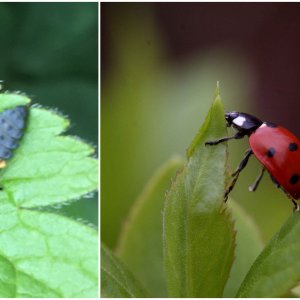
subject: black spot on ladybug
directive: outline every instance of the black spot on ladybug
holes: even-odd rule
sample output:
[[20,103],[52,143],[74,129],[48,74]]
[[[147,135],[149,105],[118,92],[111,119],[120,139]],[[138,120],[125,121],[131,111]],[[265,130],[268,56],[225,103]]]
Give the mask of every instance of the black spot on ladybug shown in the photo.
[[275,128],[277,127],[277,125],[271,122],[265,122],[265,123],[268,127]]
[[294,151],[298,150],[298,145],[295,143],[290,143],[288,148],[290,151]]
[[298,183],[299,179],[299,175],[297,174],[293,174],[290,178],[289,183],[290,181],[290,184],[294,185]]
[[267,156],[271,158],[272,157],[275,155],[276,151],[272,146],[271,148],[269,148],[267,152],[266,151]]

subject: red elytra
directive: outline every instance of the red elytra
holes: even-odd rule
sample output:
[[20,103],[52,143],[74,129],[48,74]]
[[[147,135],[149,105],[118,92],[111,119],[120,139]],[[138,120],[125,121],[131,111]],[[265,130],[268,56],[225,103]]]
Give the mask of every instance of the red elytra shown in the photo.
[[266,169],[269,172],[274,183],[286,193],[294,205],[294,210],[299,210],[299,207],[295,200],[300,199],[300,141],[295,135],[283,127],[274,124],[269,122],[263,122],[255,116],[246,113],[233,111],[225,114],[226,123],[228,127],[232,127],[238,131],[234,136],[228,137],[224,137],[214,141],[207,141],[205,145],[215,145],[233,139],[242,139],[245,135],[249,137],[250,148],[246,151],[245,155],[237,169],[232,175],[233,179],[226,191],[224,197],[226,203],[229,194],[233,189],[241,171],[245,168],[251,155],[254,154],[258,160],[262,163],[262,168],[260,173],[254,184],[248,188],[251,191],[255,191],[259,184]]
[[300,158],[299,139],[292,133],[283,127],[274,127],[276,128],[269,127],[263,124],[250,135],[249,140],[250,147],[257,158],[266,168],[275,179],[284,189],[287,192],[296,200],[300,198]]
[[300,198],[300,182],[299,178],[300,174],[300,146],[299,139],[292,133],[283,127],[269,127],[263,124],[250,135],[249,142],[251,148],[258,160],[262,163],[283,189],[291,195],[296,200]]

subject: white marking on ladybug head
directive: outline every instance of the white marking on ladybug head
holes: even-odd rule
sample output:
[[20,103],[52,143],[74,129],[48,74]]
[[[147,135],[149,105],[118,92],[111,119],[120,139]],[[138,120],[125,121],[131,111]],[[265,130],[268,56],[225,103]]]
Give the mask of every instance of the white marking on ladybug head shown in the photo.
[[246,118],[241,116],[239,116],[233,120],[233,123],[238,126],[242,126],[246,120]]
[[267,126],[266,123],[264,123],[259,127],[262,128]]

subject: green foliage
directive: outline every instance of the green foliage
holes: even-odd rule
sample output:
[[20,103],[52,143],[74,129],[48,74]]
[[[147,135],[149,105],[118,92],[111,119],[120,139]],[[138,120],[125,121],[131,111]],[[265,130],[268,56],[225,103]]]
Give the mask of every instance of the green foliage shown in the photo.
[[121,234],[118,251],[120,257],[130,268],[154,297],[167,297],[166,283],[164,274],[163,257],[162,226],[162,214],[164,203],[165,192],[170,187],[171,179],[177,170],[183,166],[183,159],[179,156],[174,156],[167,161],[155,174],[149,182],[132,208],[128,219]]
[[263,248],[263,242],[262,244],[260,233],[257,226],[241,206],[240,206],[229,198],[228,204],[232,211],[233,218],[235,221],[235,228],[237,232],[236,239],[235,259],[230,274],[229,278],[226,284],[223,296],[226,298],[231,298],[235,297],[238,290],[243,280],[249,269],[260,252]]
[[[99,3],[75,2],[70,3],[56,2],[49,3],[35,2],[18,3],[0,2],[0,25],[2,29],[0,33],[1,42],[0,53],[1,84],[5,90],[26,92],[34,102],[47,107],[57,107],[72,120],[72,126],[68,129],[69,134],[78,136],[96,145],[98,144],[98,24]],[[82,199],[62,208],[63,213],[74,218],[81,218],[96,225],[98,221],[98,196],[95,192],[88,201]]]
[[292,214],[292,215],[272,239],[259,256],[249,271],[238,293],[238,297],[249,297],[253,298],[264,297],[273,298],[283,296],[288,293],[290,289],[298,285],[300,278],[300,262],[299,264],[300,246],[299,238],[300,232],[300,223],[299,212]]
[[27,105],[30,103],[30,99],[24,95],[17,94],[11,93],[1,93],[0,96],[0,112],[1,112],[6,109],[8,109],[21,105]]
[[[206,141],[213,140],[226,135],[224,115],[218,89],[216,97],[206,119],[187,152],[188,162],[182,167],[181,159],[171,159],[154,175],[133,207],[122,233],[117,251],[120,259],[125,262],[132,273],[125,271],[122,263],[109,254],[116,267],[107,273],[103,272],[102,283],[103,295],[111,297],[132,297],[145,296],[144,290],[133,276],[137,277],[153,297],[196,297],[293,297],[297,295],[300,276],[300,265],[298,261],[300,245],[298,239],[300,232],[299,213],[294,213],[287,221],[264,249],[259,230],[256,225],[244,210],[231,199],[225,206],[223,199],[227,179],[229,179],[227,169],[227,150],[226,143],[208,147],[204,145]],[[163,215],[163,227],[161,223],[161,211],[163,207],[163,195],[175,170],[181,167],[171,185],[166,197]],[[163,263],[166,269],[163,273]],[[104,264],[107,258],[103,258]]]
[[126,268],[122,262],[120,262],[118,258],[114,256],[108,248],[102,244],[101,247],[101,296],[111,298],[127,298],[131,297],[135,298],[142,297],[147,297],[148,295],[144,289],[141,285],[132,275]]
[[79,197],[97,188],[97,161],[89,156],[95,151],[90,145],[84,143],[77,138],[58,135],[66,130],[69,124],[68,120],[51,111],[39,108],[31,108],[26,134],[22,140],[22,147],[18,148],[15,155],[9,163],[9,168],[5,169],[2,175],[2,183],[6,191],[13,195],[14,201],[18,206],[22,205],[27,207],[44,206],[62,202],[71,199]]
[[[247,90],[249,80],[245,75],[244,64],[239,61],[241,57],[216,50],[190,56],[180,64],[176,64],[174,60],[166,61],[168,45],[164,45],[164,37],[161,33],[152,6],[142,4],[124,3],[101,3],[101,11],[103,15],[103,32],[107,34],[107,43],[102,46],[109,49],[103,67],[108,66],[104,70],[102,78],[101,103],[101,137],[102,141],[101,150],[102,159],[101,164],[101,235],[104,242],[110,247],[114,249],[123,223],[131,207],[143,188],[145,183],[162,163],[166,161],[175,153],[184,156],[186,148],[193,138],[211,105],[211,101],[214,94],[213,88],[217,79],[222,83],[222,92],[226,97],[226,104],[228,108],[241,107],[248,97]],[[240,149],[239,143],[235,144]]]
[[5,89],[14,90],[18,89],[36,97],[40,104],[52,107],[58,107],[69,115],[76,127],[70,130],[97,144],[98,132],[97,128],[98,80],[98,3],[84,2],[74,3],[15,3],[1,2],[0,7],[0,25],[2,29],[0,34],[2,45],[0,49],[0,63],[2,83]]
[[[98,259],[97,234],[96,230],[78,222],[59,215],[42,210],[43,207],[75,199],[97,189],[98,177],[98,161],[90,156],[94,151],[92,147],[75,138],[59,135],[68,128],[69,121],[49,110],[31,107],[24,136],[14,154],[13,158],[7,162],[7,167],[1,171],[0,177],[3,188],[0,194],[0,212],[1,216],[0,229],[0,297],[97,297],[98,293],[97,284],[98,280],[97,271]],[[4,104],[13,99],[19,105],[28,103],[29,99],[23,96],[6,94],[1,94],[1,111]]]
[[233,231],[233,224],[224,205],[223,199],[225,184],[226,150],[226,144],[219,147],[206,147],[205,142],[225,135],[226,131],[223,119],[224,114],[218,92],[214,103],[204,123],[188,151],[188,162],[182,172],[178,175],[167,196],[164,214],[164,249],[169,295],[173,297],[220,297],[229,274],[230,268],[233,261],[234,241],[235,235]]

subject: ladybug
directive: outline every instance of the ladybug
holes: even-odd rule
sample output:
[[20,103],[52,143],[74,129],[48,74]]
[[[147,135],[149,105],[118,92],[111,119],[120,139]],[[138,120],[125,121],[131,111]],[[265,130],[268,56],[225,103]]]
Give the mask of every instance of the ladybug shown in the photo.
[[24,105],[20,105],[13,108],[4,110],[0,114],[0,170],[6,166],[6,160],[10,159],[13,155],[13,150],[17,148],[19,142],[23,136],[27,121],[29,107]]
[[233,179],[225,193],[224,198],[226,203],[229,194],[233,189],[241,171],[245,168],[252,153],[262,164],[262,168],[258,177],[253,185],[249,187],[250,192],[256,190],[263,176],[265,170],[267,170],[276,186],[284,191],[294,205],[294,211],[298,211],[299,207],[296,201],[300,198],[300,140],[292,133],[283,127],[270,122],[264,122],[252,115],[245,113],[233,111],[225,114],[227,127],[233,127],[237,132],[234,136],[221,138],[215,141],[207,141],[204,145],[215,145],[233,139],[240,139],[247,135],[251,147],[245,153],[244,157],[236,170],[232,175]]

